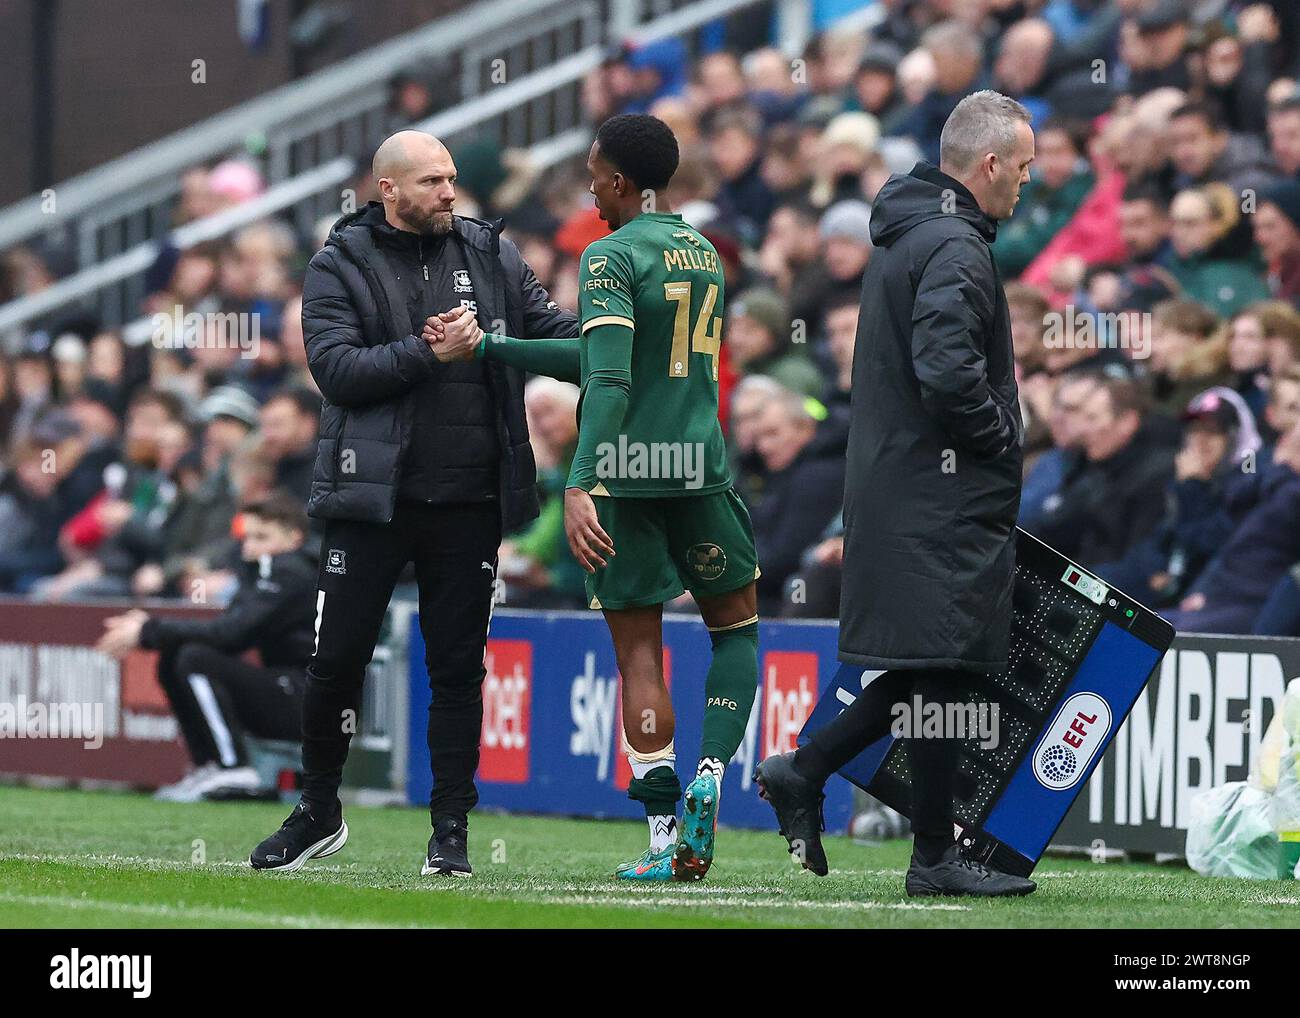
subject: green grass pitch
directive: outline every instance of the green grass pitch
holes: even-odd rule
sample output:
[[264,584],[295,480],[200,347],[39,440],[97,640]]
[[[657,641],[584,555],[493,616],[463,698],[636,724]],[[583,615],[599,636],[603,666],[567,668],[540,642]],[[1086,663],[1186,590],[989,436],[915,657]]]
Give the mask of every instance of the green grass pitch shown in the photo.
[[859,845],[841,837],[827,839],[832,874],[821,880],[793,866],[777,834],[722,829],[714,870],[703,884],[630,886],[610,877],[612,865],[641,851],[645,824],[477,814],[471,819],[472,880],[420,878],[419,869],[428,834],[427,817],[420,809],[347,808],[351,837],[343,851],[291,875],[256,874],[245,864],[248,850],[288,814],[280,804],[165,804],[140,795],[0,787],[0,925],[7,927],[691,927],[772,926],[823,927],[1300,927],[1300,889],[1295,882],[1208,880],[1181,868],[1049,858],[1035,872],[1041,888],[1028,899],[983,902],[957,899],[910,901],[901,891],[908,844]]

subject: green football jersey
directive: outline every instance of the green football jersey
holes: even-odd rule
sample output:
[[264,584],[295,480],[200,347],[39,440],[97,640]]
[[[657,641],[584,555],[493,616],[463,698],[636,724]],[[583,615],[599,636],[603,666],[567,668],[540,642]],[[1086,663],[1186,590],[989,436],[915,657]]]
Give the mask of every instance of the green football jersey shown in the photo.
[[726,489],[732,483],[718,413],[718,369],[724,309],[724,279],[719,257],[711,243],[683,221],[679,213],[643,213],[616,231],[586,247],[579,268],[580,346],[584,397],[589,373],[589,333],[604,323],[632,327],[631,396],[617,442],[603,442],[596,465],[600,483],[592,494],[631,497],[695,496]]

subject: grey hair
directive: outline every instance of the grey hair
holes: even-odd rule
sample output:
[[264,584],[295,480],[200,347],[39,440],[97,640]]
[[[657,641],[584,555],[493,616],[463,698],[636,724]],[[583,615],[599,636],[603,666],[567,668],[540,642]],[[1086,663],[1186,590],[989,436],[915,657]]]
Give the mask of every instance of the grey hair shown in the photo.
[[943,127],[940,139],[940,164],[963,173],[987,153],[992,152],[1003,158],[1009,157],[1015,146],[1017,122],[1031,123],[1032,115],[1020,102],[993,90],[981,90],[964,97],[956,106]]

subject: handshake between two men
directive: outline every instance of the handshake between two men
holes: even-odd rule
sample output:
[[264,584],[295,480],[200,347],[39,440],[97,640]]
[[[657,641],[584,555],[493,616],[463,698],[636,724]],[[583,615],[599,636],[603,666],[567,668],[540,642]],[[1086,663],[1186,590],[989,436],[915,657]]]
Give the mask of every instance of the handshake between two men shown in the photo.
[[484,335],[475,315],[468,307],[460,306],[427,318],[423,328],[421,338],[430,345],[436,357],[444,363],[472,359]]

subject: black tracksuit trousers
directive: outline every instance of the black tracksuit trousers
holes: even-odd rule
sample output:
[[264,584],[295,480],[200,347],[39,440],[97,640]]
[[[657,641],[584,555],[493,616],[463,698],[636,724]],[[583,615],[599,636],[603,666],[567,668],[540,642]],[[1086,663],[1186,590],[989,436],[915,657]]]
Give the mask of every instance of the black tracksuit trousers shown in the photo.
[[498,503],[442,504],[398,500],[390,524],[327,520],[322,540],[316,622],[317,648],[308,669],[303,715],[304,800],[329,812],[334,808],[352,733],[356,730],[362,686],[396,582],[407,563],[413,561],[419,592],[419,619],[426,646],[426,664],[432,696],[427,731],[433,777],[430,810],[432,818],[465,820],[477,801],[474,777],[479,762],[485,646],[491,612],[501,526]]
[[301,667],[261,667],[202,643],[190,642],[161,653],[157,676],[172,708],[195,766],[213,763],[228,768],[249,764],[244,735],[287,741],[298,740],[305,682]]
[[[898,703],[913,706],[913,697],[920,695],[923,704],[946,703],[962,695],[969,686],[970,673],[943,669],[891,670],[873,679],[850,706],[795,753],[794,766],[803,776],[821,783],[871,744],[890,733]],[[935,862],[944,849],[953,843],[953,794],[958,770],[960,745],[955,738],[910,737],[907,746],[912,789],[911,825],[917,853],[928,864]]]

